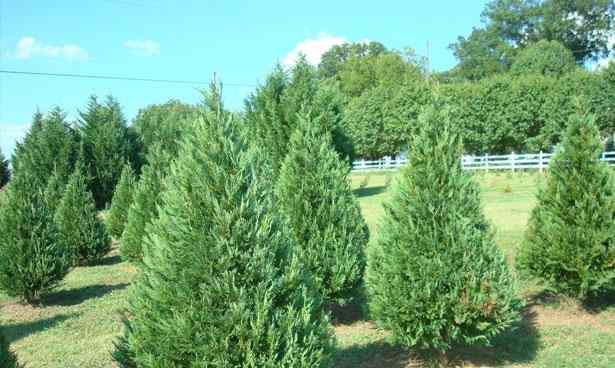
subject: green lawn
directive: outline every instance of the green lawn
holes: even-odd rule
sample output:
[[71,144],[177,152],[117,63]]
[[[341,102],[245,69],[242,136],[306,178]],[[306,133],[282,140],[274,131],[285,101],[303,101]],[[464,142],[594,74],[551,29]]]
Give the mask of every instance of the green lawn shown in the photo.
[[[0,323],[19,358],[28,367],[113,367],[110,355],[114,339],[122,330],[119,312],[124,307],[127,288],[135,273],[134,268],[120,259],[117,253],[112,253],[101,266],[81,267],[71,272],[60,287],[46,298],[44,306],[33,308],[0,296]],[[544,294],[535,285],[523,285],[522,292],[528,303],[523,322],[513,331],[507,332],[494,341],[494,346],[459,350],[445,357],[439,357],[439,361],[447,360],[451,366],[560,367],[615,367],[615,300],[609,300],[583,307],[569,300],[557,299]],[[498,243],[513,263],[515,250],[522,237],[529,213],[534,204],[534,196],[539,178],[538,174],[496,174],[490,173],[475,176],[483,188],[484,210],[496,229]],[[339,342],[335,367],[416,367],[421,360],[391,344],[386,333],[377,329],[372,322],[362,319],[362,306],[336,313],[338,322],[334,325]],[[383,213],[381,204],[387,197],[387,175],[383,174],[354,175],[351,181],[360,200],[364,215],[373,234],[377,233],[378,222]]]

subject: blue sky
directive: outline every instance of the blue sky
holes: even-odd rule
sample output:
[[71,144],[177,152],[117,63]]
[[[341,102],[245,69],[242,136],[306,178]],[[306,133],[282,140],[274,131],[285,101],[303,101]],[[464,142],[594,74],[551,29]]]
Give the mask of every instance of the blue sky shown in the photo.
[[[445,70],[455,65],[455,59],[447,46],[460,35],[467,35],[473,27],[480,24],[480,14],[486,1],[301,1],[232,1],[110,0],[62,0],[58,1],[30,0],[0,0],[1,9],[0,50],[0,69],[55,73],[73,73],[200,81],[208,81],[215,71],[226,85],[224,89],[225,103],[233,109],[241,109],[246,95],[263,79],[277,61],[289,63],[298,51],[305,52],[310,60],[317,62],[321,53],[334,44],[346,41],[376,40],[391,48],[413,47],[420,54],[425,54],[427,41],[431,44],[430,56],[434,70]],[[175,98],[188,102],[198,102],[200,85],[181,85],[119,81],[72,79],[0,74],[0,148],[6,154],[12,150],[15,140],[22,137],[37,107],[44,111],[55,105],[65,108],[71,118],[76,118],[77,110],[84,106],[90,94],[104,95],[113,94],[123,106],[126,117],[131,120],[141,107]]]

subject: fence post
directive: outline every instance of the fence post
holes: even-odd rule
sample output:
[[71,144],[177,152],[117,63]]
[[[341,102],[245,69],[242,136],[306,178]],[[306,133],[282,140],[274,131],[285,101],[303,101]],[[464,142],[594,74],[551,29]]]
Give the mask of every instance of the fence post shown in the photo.
[[511,153],[512,167],[512,171],[514,174],[515,170],[515,153],[513,152]]
[[539,169],[540,173],[543,173],[543,154],[542,149],[539,153]]
[[606,152],[603,152],[601,156],[601,160],[604,161],[605,161],[606,157]]
[[489,172],[489,170],[488,155],[486,152],[483,159],[486,172]]

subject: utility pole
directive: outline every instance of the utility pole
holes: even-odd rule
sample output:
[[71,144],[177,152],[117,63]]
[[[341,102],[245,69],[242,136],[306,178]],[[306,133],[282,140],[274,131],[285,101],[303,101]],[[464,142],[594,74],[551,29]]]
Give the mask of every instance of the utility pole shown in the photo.
[[431,70],[430,51],[430,41],[428,40],[426,44],[426,67],[426,71],[427,79],[430,79],[431,75]]

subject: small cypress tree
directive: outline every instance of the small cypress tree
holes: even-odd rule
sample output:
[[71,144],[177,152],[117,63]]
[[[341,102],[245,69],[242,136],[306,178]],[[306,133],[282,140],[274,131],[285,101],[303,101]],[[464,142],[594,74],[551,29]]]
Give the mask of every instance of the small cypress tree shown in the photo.
[[133,196],[135,181],[134,174],[131,166],[127,164],[124,168],[117,186],[116,187],[111,206],[106,221],[106,225],[110,234],[116,238],[121,237],[127,221],[128,212],[133,200]]
[[0,288],[10,296],[20,297],[30,303],[36,302],[42,293],[54,287],[68,272],[70,265],[70,258],[68,252],[62,248],[59,238],[57,228],[53,219],[53,211],[47,203],[45,194],[38,185],[38,178],[31,176],[25,171],[13,177],[11,184],[5,194],[4,203],[0,210]]
[[9,162],[5,158],[1,151],[0,152],[0,188],[7,184],[10,179],[10,175]]
[[614,182],[606,164],[599,161],[602,148],[598,131],[592,117],[575,115],[571,117],[570,123],[562,145],[550,163],[546,187],[540,190],[537,197],[538,202],[531,215],[525,237],[517,258],[517,265],[522,273],[539,278],[552,290],[582,299],[615,288],[615,207]]
[[312,274],[326,302],[344,304],[352,298],[362,282],[365,263],[364,249],[368,240],[367,226],[362,217],[359,205],[350,188],[348,163],[341,161],[332,144],[330,135],[316,119],[303,115],[299,119],[299,126],[291,138],[289,152],[282,166],[276,188],[276,197],[282,216],[288,223],[299,253],[307,268]]
[[0,367],[5,368],[18,368],[19,366],[16,358],[14,354],[10,350],[9,344],[3,335],[0,328]]
[[96,262],[109,252],[111,245],[110,239],[103,224],[98,218],[93,197],[86,184],[81,165],[77,165],[75,172],[71,175],[54,217],[59,233],[60,241],[65,249],[71,249],[74,264]]
[[158,216],[158,207],[160,200],[160,196],[163,189],[163,183],[170,160],[170,156],[159,148],[154,147],[148,156],[148,164],[143,168],[141,177],[134,190],[133,201],[128,211],[126,224],[120,242],[120,252],[123,258],[132,262],[139,263],[143,257],[143,241],[146,234],[146,225]]
[[516,297],[515,282],[503,255],[497,247],[481,210],[479,187],[461,167],[462,144],[459,135],[453,132],[448,111],[438,106],[429,106],[421,116],[421,132],[413,141],[408,165],[402,169],[392,192],[392,196],[385,208],[385,215],[376,244],[369,248],[367,278],[370,312],[383,327],[391,331],[395,339],[404,346],[420,348],[433,348],[444,352],[456,345],[487,343],[492,337],[513,324],[518,318],[519,302]]
[[259,171],[253,161],[259,156],[246,153],[231,121],[209,115],[186,140],[178,160],[173,165],[163,197],[159,217],[149,226],[142,269],[130,292],[128,315],[124,337],[118,342],[115,357],[121,367],[201,366],[250,367],[322,367],[327,365],[332,346],[332,337],[327,316],[322,311],[319,297],[310,286],[308,274],[302,272],[299,261],[288,252],[291,248],[272,210],[270,192],[259,180]]

